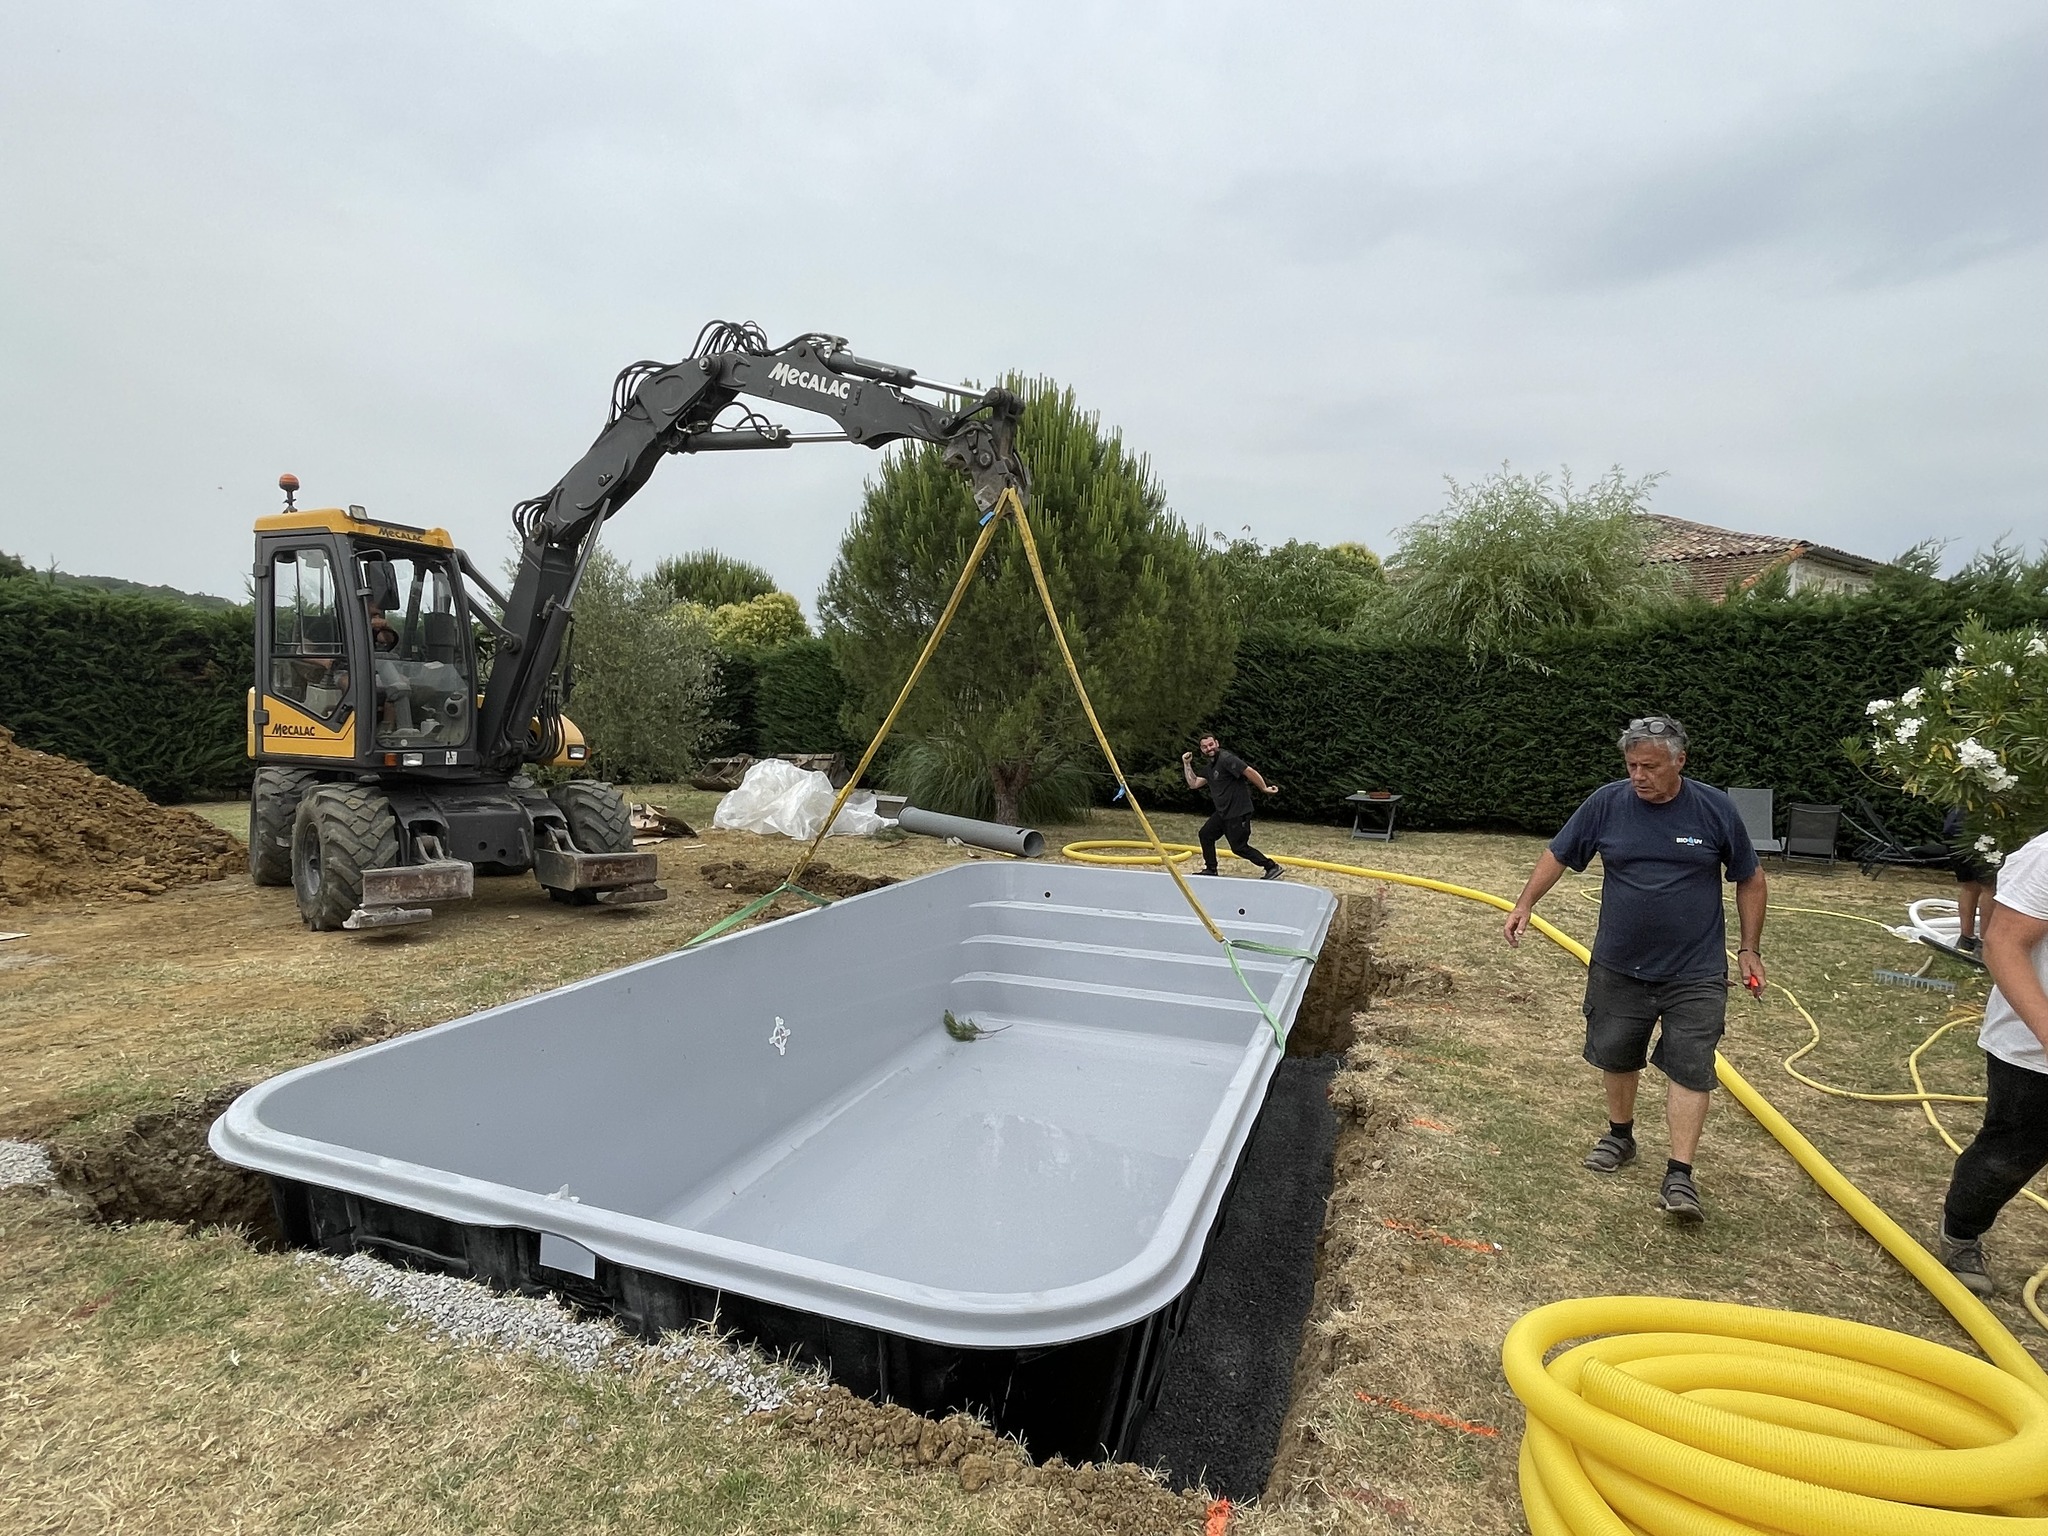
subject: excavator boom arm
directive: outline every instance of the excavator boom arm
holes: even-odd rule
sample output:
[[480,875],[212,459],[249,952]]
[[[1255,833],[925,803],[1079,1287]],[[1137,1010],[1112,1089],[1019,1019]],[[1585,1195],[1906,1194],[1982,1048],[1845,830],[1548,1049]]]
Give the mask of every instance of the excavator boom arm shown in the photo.
[[[503,631],[480,715],[480,745],[485,762],[508,771],[533,754],[530,721],[546,715],[545,696],[570,625],[573,600],[602,524],[637,493],[666,454],[787,448],[807,441],[847,441],[872,448],[907,439],[943,445],[949,462],[969,477],[978,506],[991,509],[1006,487],[1023,493],[1029,484],[1014,443],[1022,402],[1008,390],[992,389],[975,396],[955,386],[933,386],[965,401],[951,412],[906,391],[922,385],[911,369],[859,359],[837,338],[812,333],[772,349],[755,327],[716,323],[707,327],[693,356],[675,364],[637,363],[618,376],[610,419],[587,451],[547,494],[522,503],[513,511],[522,546],[519,571],[504,607]],[[800,436],[759,416],[748,405],[740,422],[721,426],[720,417],[744,398],[813,412],[837,422],[837,432]]]

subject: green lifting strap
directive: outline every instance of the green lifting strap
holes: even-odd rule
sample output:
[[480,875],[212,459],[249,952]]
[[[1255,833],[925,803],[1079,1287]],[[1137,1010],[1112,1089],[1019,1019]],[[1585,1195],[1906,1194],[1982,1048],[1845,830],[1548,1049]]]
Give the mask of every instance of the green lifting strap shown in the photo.
[[832,900],[785,881],[773,890],[757,898],[688,940],[680,947],[685,949],[715,937],[756,915],[769,906],[781,895],[787,893],[796,895],[818,907],[830,905]]

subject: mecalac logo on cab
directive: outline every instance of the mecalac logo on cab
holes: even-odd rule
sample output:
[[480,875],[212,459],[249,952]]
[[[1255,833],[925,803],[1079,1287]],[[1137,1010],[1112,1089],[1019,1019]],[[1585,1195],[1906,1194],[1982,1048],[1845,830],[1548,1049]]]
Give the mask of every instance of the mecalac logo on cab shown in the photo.
[[773,382],[797,386],[843,400],[850,398],[850,385],[847,381],[793,368],[786,362],[779,362],[770,369],[769,378]]

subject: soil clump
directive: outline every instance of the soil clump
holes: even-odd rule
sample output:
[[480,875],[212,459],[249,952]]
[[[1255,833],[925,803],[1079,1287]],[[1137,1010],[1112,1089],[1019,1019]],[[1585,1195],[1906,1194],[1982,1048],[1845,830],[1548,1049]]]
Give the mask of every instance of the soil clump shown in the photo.
[[367,1011],[358,1019],[324,1028],[312,1037],[312,1044],[320,1050],[337,1051],[385,1040],[409,1031],[408,1027],[400,1023],[389,1010],[379,1008]]
[[6,728],[0,728],[0,908],[69,899],[105,897],[139,901],[173,888],[221,878],[242,866],[242,845],[229,834],[189,811],[156,805],[139,792],[70,759],[21,747]]

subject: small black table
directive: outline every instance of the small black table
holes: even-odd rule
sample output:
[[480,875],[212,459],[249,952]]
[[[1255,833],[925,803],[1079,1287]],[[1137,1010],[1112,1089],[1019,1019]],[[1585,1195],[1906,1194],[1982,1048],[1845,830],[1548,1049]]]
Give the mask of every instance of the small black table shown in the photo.
[[[1369,839],[1389,842],[1393,841],[1398,805],[1403,797],[1399,794],[1374,795],[1359,791],[1346,797],[1345,802],[1354,806],[1354,820],[1351,835],[1352,839]],[[1367,809],[1383,810],[1385,814],[1384,826],[1376,829],[1362,827],[1361,820]]]

